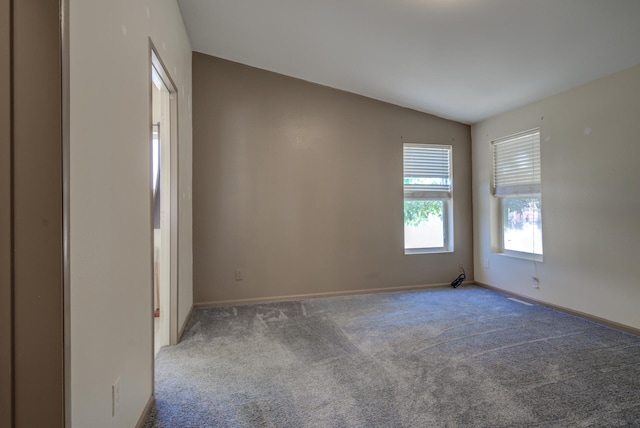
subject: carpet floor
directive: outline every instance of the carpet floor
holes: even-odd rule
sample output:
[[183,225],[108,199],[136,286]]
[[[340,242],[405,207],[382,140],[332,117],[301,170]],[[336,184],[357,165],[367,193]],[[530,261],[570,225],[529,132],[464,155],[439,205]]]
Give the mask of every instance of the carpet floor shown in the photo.
[[640,338],[542,307],[516,302],[499,293],[474,286],[464,286],[457,289],[435,289],[413,292],[349,296],[195,310],[181,344],[161,349],[156,361],[156,402],[146,422],[146,428],[191,427],[540,427],[640,426]]

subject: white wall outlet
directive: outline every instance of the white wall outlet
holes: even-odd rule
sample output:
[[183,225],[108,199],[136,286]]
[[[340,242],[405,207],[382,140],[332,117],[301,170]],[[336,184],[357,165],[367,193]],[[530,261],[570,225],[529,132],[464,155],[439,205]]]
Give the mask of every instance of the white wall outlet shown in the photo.
[[112,416],[114,417],[118,414],[120,407],[120,377],[118,377],[112,386]]
[[537,276],[533,275],[531,277],[532,285],[534,288],[538,288],[539,286],[539,280]]
[[235,271],[235,280],[238,281],[242,281],[244,278],[244,273],[242,269],[238,268],[236,268]]
[[485,269],[489,269],[490,267],[490,258],[488,257],[484,259],[484,267]]

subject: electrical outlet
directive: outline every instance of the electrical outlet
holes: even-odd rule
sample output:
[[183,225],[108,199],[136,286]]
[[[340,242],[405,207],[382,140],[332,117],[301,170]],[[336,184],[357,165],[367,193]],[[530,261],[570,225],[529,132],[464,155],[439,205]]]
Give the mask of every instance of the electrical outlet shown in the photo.
[[118,377],[112,386],[112,416],[114,417],[118,414],[120,407],[120,377]]
[[538,288],[539,286],[539,278],[534,275],[531,276],[532,285],[534,288]]
[[242,281],[244,278],[244,272],[240,268],[236,268],[235,271],[235,280],[238,281]]
[[464,272],[464,268],[462,263],[460,263],[459,266],[459,272],[462,273]]
[[488,256],[486,259],[485,257],[484,264],[484,268],[486,269],[490,269],[490,259]]

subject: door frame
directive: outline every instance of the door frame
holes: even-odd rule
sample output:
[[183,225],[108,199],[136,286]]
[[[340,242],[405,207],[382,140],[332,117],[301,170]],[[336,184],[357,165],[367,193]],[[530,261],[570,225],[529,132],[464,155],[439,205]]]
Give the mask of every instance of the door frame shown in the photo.
[[[170,203],[170,270],[169,293],[169,345],[177,345],[178,337],[178,278],[179,254],[178,256],[179,241],[178,226],[179,222],[178,201],[178,179],[179,175],[178,142],[178,90],[153,42],[149,38],[149,142],[153,137],[152,114],[152,68],[155,68],[170,94],[170,187],[169,191]],[[151,190],[149,203],[150,211],[150,229],[152,233],[150,245],[151,257],[151,313],[153,314],[154,290],[153,259],[154,250],[153,233],[153,196]],[[153,315],[151,316],[152,327],[151,331],[153,338],[152,355],[154,354],[155,344],[155,335],[153,327]],[[151,173],[149,173],[149,189],[151,189]]]

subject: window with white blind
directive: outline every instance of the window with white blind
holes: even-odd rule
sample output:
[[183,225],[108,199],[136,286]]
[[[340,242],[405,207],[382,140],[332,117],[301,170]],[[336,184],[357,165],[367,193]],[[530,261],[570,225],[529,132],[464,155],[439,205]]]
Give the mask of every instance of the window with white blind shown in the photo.
[[452,251],[450,224],[452,192],[452,146],[439,145],[404,143],[403,148],[404,172],[404,240],[405,254]]
[[539,128],[492,141],[492,158],[493,164],[492,193],[498,199],[500,218],[500,223],[501,251],[507,254],[541,259],[543,253],[542,240],[540,135]]

